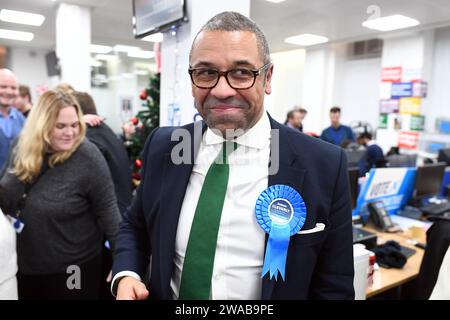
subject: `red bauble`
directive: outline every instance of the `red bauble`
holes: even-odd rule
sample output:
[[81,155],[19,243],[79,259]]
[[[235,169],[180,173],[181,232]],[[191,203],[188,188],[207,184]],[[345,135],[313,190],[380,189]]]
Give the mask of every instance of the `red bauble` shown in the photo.
[[138,127],[143,130],[145,128],[143,124]]
[[135,167],[139,169],[142,167],[142,161],[139,159],[138,158],[135,162]]
[[147,92],[145,91],[147,90],[142,90],[140,94],[140,99],[142,100],[146,100],[148,96]]
[[136,117],[132,117],[130,120],[133,125],[137,125],[139,122],[139,121]]

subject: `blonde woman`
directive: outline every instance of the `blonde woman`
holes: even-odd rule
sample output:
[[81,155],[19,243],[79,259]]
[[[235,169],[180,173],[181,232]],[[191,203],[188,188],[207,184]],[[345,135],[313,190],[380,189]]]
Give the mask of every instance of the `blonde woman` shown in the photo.
[[33,107],[19,139],[15,161],[0,182],[4,186],[16,197],[12,199],[17,208],[18,217],[24,224],[23,230],[17,237],[19,299],[97,299],[101,282],[105,280],[101,275],[101,254],[103,235],[107,238],[114,249],[114,239],[120,220],[111,176],[106,163],[98,149],[85,138],[85,127],[79,105],[70,94],[59,91],[48,91],[41,96],[36,106]]

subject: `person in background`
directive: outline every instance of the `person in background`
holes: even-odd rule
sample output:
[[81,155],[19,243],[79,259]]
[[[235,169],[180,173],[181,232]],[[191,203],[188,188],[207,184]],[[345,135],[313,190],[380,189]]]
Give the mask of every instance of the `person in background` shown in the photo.
[[300,130],[301,126],[301,115],[299,110],[292,110],[287,113],[287,117],[285,123],[288,127],[298,130]]
[[[131,202],[132,196],[132,181],[130,165],[127,152],[122,142],[112,130],[103,122],[96,126],[87,125],[86,137],[100,150],[108,165],[113,181],[117,203],[120,213],[123,214]],[[97,115],[97,111],[94,100],[88,93],[75,91],[73,94],[80,106],[83,113],[83,117],[87,115]],[[103,264],[103,276],[107,278],[112,266],[112,257],[111,252],[104,247],[102,252]],[[113,299],[109,287],[110,278],[105,284],[103,282],[101,299]]]
[[[127,153],[125,148],[122,142],[109,126],[103,122],[99,125],[95,126],[88,125],[86,135],[91,142],[96,145],[104,157],[107,163],[111,173],[115,189],[118,207],[120,212],[123,214],[131,202],[132,194],[131,171]],[[73,94],[80,106],[83,113],[83,119],[85,115],[98,115],[94,100],[92,98],[88,93],[75,91]]]
[[32,100],[30,91],[29,87],[24,85],[20,85],[19,88],[19,93],[17,97],[14,105],[22,114],[26,119],[32,107]]
[[298,110],[300,113],[300,125],[299,129],[302,133],[303,131],[303,122],[307,114],[307,110],[302,107],[299,107]]
[[107,164],[99,150],[84,137],[86,129],[82,119],[81,109],[73,96],[60,91],[49,91],[44,93],[32,109],[18,142],[14,163],[0,180],[0,184],[8,190],[16,216],[25,225],[17,237],[18,277],[19,299],[99,299],[101,282],[106,280],[102,276],[102,267],[101,252],[105,236],[114,250],[116,233],[121,217],[117,206],[112,179]]
[[336,145],[341,146],[341,143],[346,139],[348,139],[355,143],[355,137],[353,131],[350,127],[340,124],[341,109],[336,106],[330,109],[330,114],[331,126],[323,130],[320,138],[323,140]]
[[24,124],[25,119],[21,113],[13,106],[18,95],[18,87],[17,80],[13,72],[8,69],[0,69],[0,172],[8,157],[11,144],[20,133]]
[[365,147],[366,151],[364,157],[361,159],[359,167],[360,167],[360,176],[364,176],[368,172],[369,172],[371,168],[383,167],[385,159],[383,151],[380,146],[379,147],[373,139],[372,140],[372,135],[368,132],[364,132],[358,136],[357,141],[358,144]]
[[6,215],[10,208],[10,202],[8,193],[6,189],[0,186],[0,300],[17,300],[18,298],[16,273],[18,268],[17,265],[16,242],[16,233],[11,223]]

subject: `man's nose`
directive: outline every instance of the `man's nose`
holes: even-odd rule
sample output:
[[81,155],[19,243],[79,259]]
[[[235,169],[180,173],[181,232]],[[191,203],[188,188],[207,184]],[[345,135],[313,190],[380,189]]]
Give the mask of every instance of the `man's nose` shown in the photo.
[[230,86],[227,81],[225,77],[226,76],[220,76],[217,85],[213,88],[211,90],[210,94],[211,94],[216,97],[221,99],[236,95],[237,91]]

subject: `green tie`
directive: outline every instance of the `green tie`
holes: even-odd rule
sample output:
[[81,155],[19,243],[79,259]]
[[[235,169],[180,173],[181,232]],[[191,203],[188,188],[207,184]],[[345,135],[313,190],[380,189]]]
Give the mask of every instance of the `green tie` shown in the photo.
[[224,142],[221,151],[218,156],[209,168],[204,181],[197,205],[191,228],[183,266],[180,288],[179,299],[188,300],[201,299],[205,300],[209,299],[211,286],[211,280],[214,262],[217,238],[223,206],[227,188],[229,174],[228,155],[236,149],[237,144],[230,142]]

